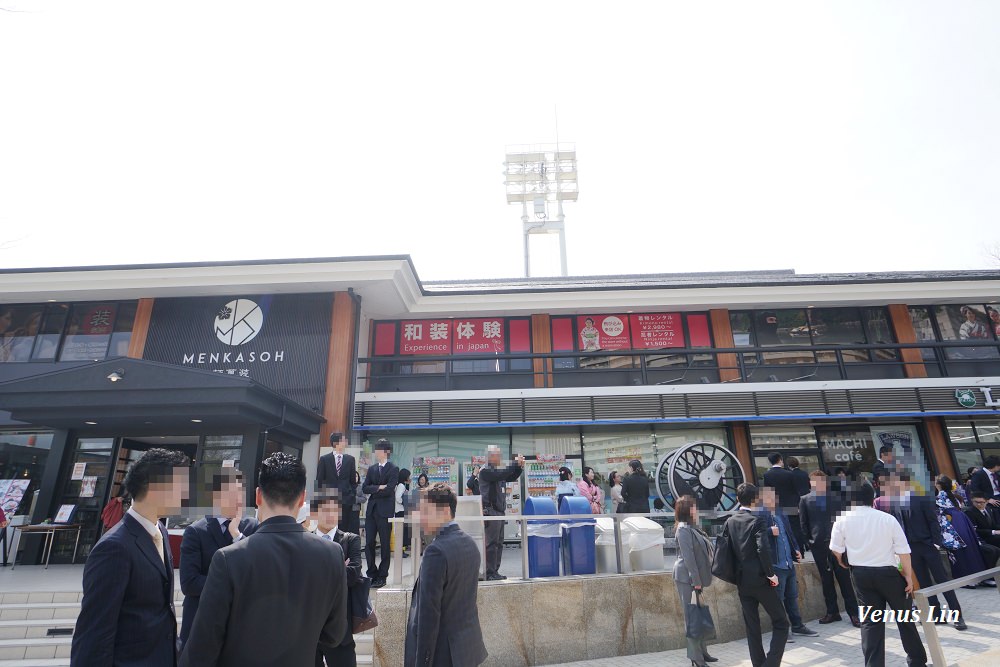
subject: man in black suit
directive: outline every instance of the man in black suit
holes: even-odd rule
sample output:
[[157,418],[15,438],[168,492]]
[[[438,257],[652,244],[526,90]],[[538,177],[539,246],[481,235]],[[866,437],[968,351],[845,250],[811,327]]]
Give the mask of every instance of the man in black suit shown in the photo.
[[882,495],[881,486],[887,475],[895,469],[893,461],[894,461],[893,447],[889,445],[883,445],[879,450],[879,458],[874,464],[872,470],[872,484],[878,497]]
[[1000,468],[1000,457],[989,455],[984,460],[983,467],[971,474],[969,488],[972,494],[981,494],[988,499],[988,503],[995,507],[1000,507],[1000,481],[996,478]]
[[433,541],[427,546],[413,591],[406,632],[404,656],[404,667],[474,667],[484,662],[488,655],[483,640],[477,605],[479,552],[473,539],[464,533],[454,520],[458,499],[447,485],[438,483],[425,493],[420,510],[420,523],[424,533],[435,536]]
[[308,533],[295,521],[305,496],[306,472],[302,463],[290,455],[278,452],[261,463],[256,499],[260,523],[253,535],[215,553],[190,635],[180,658],[180,667],[212,666],[235,667],[282,665],[313,665],[317,644],[333,647],[342,642],[347,625],[347,598],[345,557],[340,545]]
[[[725,526],[732,547],[740,564],[740,580],[738,584],[738,592],[747,631],[747,639],[751,660],[754,667],[779,667],[789,634],[789,621],[782,603],[777,594],[778,578],[773,569],[767,526],[757,510],[759,506],[759,489],[752,484],[744,483],[737,488],[737,498],[741,509],[727,519]],[[772,620],[772,635],[769,650],[765,655],[763,647],[759,611],[760,605]]]
[[347,441],[343,433],[331,433],[330,442],[335,451],[320,457],[318,465],[316,481],[318,489],[336,488],[340,495],[343,514],[338,523],[339,530],[347,532],[358,532],[359,526],[351,526],[350,513],[356,501],[356,494],[353,482],[356,465],[355,457],[345,453]]
[[[944,583],[952,579],[946,571],[938,548],[943,545],[943,539],[934,501],[931,497],[915,493],[908,489],[899,501],[890,504],[890,511],[900,524],[910,546],[913,570],[921,587]],[[967,627],[957,596],[953,590],[943,593],[951,610],[956,610],[960,613],[959,619],[955,624],[956,629],[964,631]],[[899,473],[900,482],[905,489],[909,484],[909,476],[904,473]],[[935,595],[928,599],[930,605],[940,608],[939,601]]]
[[821,581],[827,614],[818,620],[821,625],[843,620],[838,609],[837,588],[838,583],[844,602],[845,611],[856,628],[861,626],[858,614],[858,605],[849,571],[839,566],[830,550],[831,531],[833,523],[846,509],[839,494],[828,494],[828,477],[821,469],[810,472],[810,483],[813,491],[800,499],[799,513],[805,538],[809,543]]
[[[790,456],[786,462],[788,468],[792,474],[796,485],[796,492],[799,498],[810,493],[811,487],[808,474],[799,467],[799,461],[795,456]],[[798,503],[796,503],[796,508],[798,507]]]
[[173,602],[173,565],[166,531],[158,522],[161,517],[178,514],[188,491],[188,458],[179,452],[155,448],[147,451],[131,466],[123,483],[134,501],[121,521],[103,536],[89,553],[83,575],[83,599],[72,642],[71,665],[82,667],[113,665],[117,667],[173,667],[176,663],[176,617]]
[[235,467],[225,467],[211,472],[209,482],[212,495],[213,514],[196,521],[185,529],[181,547],[181,557],[179,570],[181,589],[185,595],[180,640],[181,648],[187,640],[198,608],[199,599],[204,586],[213,557],[216,551],[241,540],[253,533],[259,523],[254,517],[242,518],[244,491],[242,475]]
[[[379,588],[386,585],[390,566],[391,550],[390,540],[391,530],[389,519],[395,516],[395,491],[398,481],[399,470],[389,459],[392,449],[391,443],[385,439],[381,439],[376,443],[374,451],[376,463],[368,468],[361,491],[369,497],[365,522],[367,561],[367,576],[372,580],[371,588]],[[375,560],[376,536],[380,542],[381,560],[377,568]]]
[[995,509],[989,505],[986,497],[980,493],[973,493],[971,500],[971,506],[965,509],[966,514],[972,522],[979,538],[982,542],[995,547],[1000,547],[1000,517]]
[[[320,538],[339,543],[347,559],[347,586],[350,592],[362,582],[362,558],[361,539],[359,535],[340,530],[338,524],[342,515],[342,505],[337,488],[320,491],[312,506],[317,518],[317,534]],[[327,667],[356,667],[356,646],[353,636],[353,621],[351,615],[350,603],[347,610],[347,630],[343,639],[337,647],[317,646],[315,667],[323,667],[325,657]]]

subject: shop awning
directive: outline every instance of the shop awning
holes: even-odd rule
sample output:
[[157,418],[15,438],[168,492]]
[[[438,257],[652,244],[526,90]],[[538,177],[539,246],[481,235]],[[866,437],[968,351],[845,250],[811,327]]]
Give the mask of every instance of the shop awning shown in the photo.
[[138,359],[116,358],[6,382],[0,384],[0,410],[10,411],[12,419],[37,426],[82,430],[98,433],[138,435],[148,433],[220,433],[230,429],[257,425],[304,441],[317,432],[325,419],[319,414],[304,407],[251,379]]

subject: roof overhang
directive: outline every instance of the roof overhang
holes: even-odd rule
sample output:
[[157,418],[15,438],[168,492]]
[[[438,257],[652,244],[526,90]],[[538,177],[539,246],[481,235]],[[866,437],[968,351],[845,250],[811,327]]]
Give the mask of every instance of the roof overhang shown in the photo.
[[[302,441],[318,432],[325,418],[250,379],[128,358],[116,358],[108,360],[0,383],[0,409],[9,411],[15,420],[33,425],[93,432],[138,435],[169,432],[172,436],[194,433],[220,433],[257,425]],[[113,381],[108,377],[117,372],[121,379]]]

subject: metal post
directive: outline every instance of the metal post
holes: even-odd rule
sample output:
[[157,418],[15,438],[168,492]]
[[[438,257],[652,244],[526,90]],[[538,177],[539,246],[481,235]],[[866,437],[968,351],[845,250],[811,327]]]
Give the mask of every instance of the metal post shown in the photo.
[[[565,233],[563,217],[560,210],[559,220],[561,226],[559,230],[560,253],[561,271],[561,276],[567,276],[568,274],[567,255]],[[560,209],[562,204],[560,199],[559,205]]]
[[947,664],[936,628],[934,619],[929,618],[929,606],[927,597],[920,594],[912,596],[920,612],[921,620],[932,663],[936,667],[947,667]]
[[401,520],[394,518],[389,519],[391,526],[390,534],[393,542],[392,565],[392,583],[402,587],[403,579],[403,575],[402,570],[403,560],[402,556],[403,552],[403,536],[402,531],[397,537],[395,534],[395,528],[402,525]]
[[523,514],[519,517],[521,532],[522,571],[522,579],[528,580],[529,578],[528,538],[527,531],[527,520]]
[[530,240],[529,231],[527,227],[528,222],[528,218],[525,207],[525,212],[522,217],[524,241],[523,239],[524,265],[525,277],[527,278],[531,277],[530,272]]
[[[417,521],[413,521],[411,531],[411,541],[410,548],[412,568],[412,573],[415,580],[419,573],[422,556],[421,552],[422,540],[421,524]],[[412,516],[408,519],[412,521]]]
[[613,515],[614,529],[614,539],[616,556],[617,574],[624,574],[621,549],[621,532],[620,517],[617,515]]

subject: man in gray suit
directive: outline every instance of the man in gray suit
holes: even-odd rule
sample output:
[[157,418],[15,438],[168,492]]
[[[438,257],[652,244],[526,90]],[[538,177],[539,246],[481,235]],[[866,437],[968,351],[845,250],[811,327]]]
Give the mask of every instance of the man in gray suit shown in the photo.
[[419,511],[421,529],[427,534],[437,535],[426,549],[413,592],[406,633],[404,667],[474,667],[484,662],[488,655],[482,637],[477,605],[479,553],[474,540],[464,533],[454,520],[458,498],[447,485],[438,483],[429,489],[421,500]]

